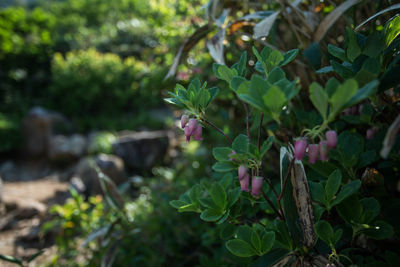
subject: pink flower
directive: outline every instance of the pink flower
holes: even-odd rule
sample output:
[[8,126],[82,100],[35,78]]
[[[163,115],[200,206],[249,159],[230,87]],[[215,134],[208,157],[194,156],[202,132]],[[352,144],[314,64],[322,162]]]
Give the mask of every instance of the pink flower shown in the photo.
[[200,123],[195,119],[190,119],[188,123],[184,128],[185,135],[188,142],[190,141],[191,136],[193,136],[194,140],[200,141],[201,139],[202,141],[202,127]]
[[326,132],[327,146],[330,148],[335,148],[337,144],[337,135],[336,131],[332,130]]
[[312,164],[316,163],[317,159],[318,159],[319,147],[317,144],[310,144],[308,147],[308,152],[309,162]]
[[294,157],[298,160],[300,160],[304,157],[306,150],[307,146],[307,142],[306,139],[302,138],[303,139],[296,140],[295,145]]
[[190,138],[192,134],[188,126],[185,126],[184,131],[186,137],[186,141],[189,142],[190,140]]
[[240,180],[241,190],[242,191],[250,192],[249,191],[249,175],[247,174],[243,177],[244,178]]
[[202,135],[202,128],[201,124],[198,123],[196,128],[195,129],[193,133],[194,140],[199,141],[203,140]]
[[243,165],[241,165],[238,169],[238,176],[239,180],[242,180],[247,174],[247,167]]
[[263,178],[258,176],[253,176],[252,179],[252,190],[251,194],[255,197],[258,198],[262,187]]
[[320,159],[323,161],[327,161],[329,160],[329,156],[328,155],[329,151],[328,142],[326,141],[320,141],[319,146]]
[[189,120],[189,117],[186,115],[182,115],[181,120],[181,128],[185,128],[185,127],[187,124]]

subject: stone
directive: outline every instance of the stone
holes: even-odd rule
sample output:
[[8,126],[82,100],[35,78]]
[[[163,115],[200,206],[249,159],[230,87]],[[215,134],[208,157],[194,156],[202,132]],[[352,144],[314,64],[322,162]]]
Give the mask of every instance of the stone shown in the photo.
[[144,131],[140,132],[120,132],[118,139],[113,145],[113,150],[115,154],[123,159],[127,167],[138,170],[149,170],[157,164],[162,161],[167,151],[169,143],[168,134],[166,131]]
[[41,107],[33,107],[28,113],[22,124],[24,140],[25,141],[24,148],[24,155],[31,157],[37,157],[46,156],[49,139],[58,124],[67,121],[61,114],[51,111],[45,109]]
[[[99,175],[96,169],[94,164],[96,164],[103,173],[107,176],[117,185],[121,184],[127,180],[127,176],[125,170],[124,162],[120,157],[113,155],[101,154],[95,157],[85,157],[81,159],[77,165],[76,170],[73,176],[74,180],[74,185],[78,188],[82,189],[83,188],[85,195],[89,195],[102,194],[102,191],[99,179]],[[81,182],[77,179],[80,179],[84,186],[80,184]]]
[[51,137],[48,148],[48,156],[51,161],[61,162],[70,161],[81,157],[86,154],[87,146],[87,139],[83,135],[77,134],[71,136],[57,135]]

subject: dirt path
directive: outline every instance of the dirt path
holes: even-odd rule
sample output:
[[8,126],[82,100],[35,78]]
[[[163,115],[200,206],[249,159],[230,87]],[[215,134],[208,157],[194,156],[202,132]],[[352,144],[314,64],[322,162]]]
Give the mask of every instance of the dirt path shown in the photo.
[[[40,231],[42,223],[48,219],[50,207],[55,204],[62,204],[68,196],[68,182],[60,182],[51,177],[31,181],[7,182],[3,183],[2,201],[6,209],[0,215],[0,253],[22,258],[26,258],[37,252],[41,249],[47,247],[51,244],[40,236]],[[51,257],[52,249],[46,249],[45,253],[37,258],[36,263],[42,262],[46,258]],[[0,260],[0,266],[17,266]],[[33,266],[40,266],[34,263]]]

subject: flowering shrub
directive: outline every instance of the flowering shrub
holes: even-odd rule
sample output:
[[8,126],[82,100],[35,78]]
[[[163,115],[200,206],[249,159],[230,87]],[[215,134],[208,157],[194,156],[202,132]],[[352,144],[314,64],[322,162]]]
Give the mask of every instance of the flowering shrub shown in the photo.
[[[392,242],[398,242],[398,217],[389,213],[400,207],[389,188],[396,186],[396,179],[390,178],[398,175],[399,158],[392,146],[399,147],[396,138],[392,139],[389,157],[378,155],[388,124],[381,120],[384,110],[391,110],[395,104],[386,102],[384,107],[378,106],[385,94],[393,93],[393,87],[399,87],[398,81],[388,85],[385,81],[388,72],[396,66],[400,41],[383,41],[390,39],[385,31],[364,36],[348,28],[346,32],[347,42],[345,50],[329,44],[328,52],[343,61],[342,65],[333,59],[330,66],[321,69],[317,73],[337,72],[342,82],[332,76],[323,87],[315,82],[310,85],[308,97],[300,95],[299,81],[288,79],[283,67],[295,59],[298,53],[297,49],[285,53],[266,47],[260,52],[253,48],[253,52],[257,60],[253,70],[249,71],[247,65],[247,52],[243,53],[239,61],[231,67],[220,64],[214,64],[213,70],[217,78],[226,82],[229,88],[243,104],[247,119],[243,127],[245,133],[232,138],[208,119],[206,112],[209,105],[215,98],[219,90],[215,88],[206,89],[207,84],[195,79],[185,88],[178,84],[167,101],[185,110],[180,122],[188,142],[193,135],[194,140],[201,140],[201,134],[196,135],[196,129],[202,129],[201,124],[224,135],[229,146],[214,148],[212,152],[216,162],[211,168],[217,173],[215,182],[205,179],[195,185],[178,199],[169,203],[180,212],[198,212],[201,219],[221,226],[221,238],[226,241],[226,247],[234,256],[251,258],[254,266],[283,266],[290,263],[308,266],[336,266],[392,263],[399,260],[392,248],[387,247]],[[305,117],[309,124],[298,127],[291,122],[299,113],[300,107],[309,107],[311,103],[319,114],[317,119],[311,115]],[[263,124],[264,120],[276,125],[277,132],[268,131],[269,136],[265,135]],[[257,136],[249,129],[256,116],[260,119]],[[279,152],[279,166],[271,166],[275,161],[271,158]],[[391,132],[395,127],[391,126],[386,134],[393,136]],[[372,132],[373,125],[380,125],[380,132],[377,128]],[[362,138],[367,127],[367,139]],[[374,254],[369,254],[372,249],[377,250]],[[386,247],[391,251],[382,253]]]

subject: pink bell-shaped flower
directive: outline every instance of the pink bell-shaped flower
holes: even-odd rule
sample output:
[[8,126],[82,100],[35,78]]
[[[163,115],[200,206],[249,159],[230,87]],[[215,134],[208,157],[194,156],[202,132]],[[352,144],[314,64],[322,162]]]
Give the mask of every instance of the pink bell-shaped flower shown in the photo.
[[318,144],[310,144],[308,147],[308,153],[309,163],[314,164],[318,160],[319,148]]
[[181,128],[184,129],[187,124],[189,120],[189,117],[186,115],[182,115],[181,118],[181,122],[180,120],[181,124]]
[[193,133],[194,140],[199,141],[203,140],[202,135],[202,127],[200,123],[197,123],[197,127],[195,129]]
[[329,151],[328,142],[326,141],[320,141],[319,146],[320,159],[323,161],[328,161],[329,159],[329,155],[328,157]]
[[252,179],[252,191],[251,193],[254,197],[258,198],[261,191],[262,187],[263,178],[259,176],[253,176]]
[[247,167],[243,165],[240,165],[239,169],[238,167],[238,176],[239,180],[242,180],[247,174]]
[[327,146],[330,148],[336,148],[337,144],[337,135],[336,131],[332,130],[326,132]]
[[188,126],[185,126],[184,131],[186,137],[186,141],[189,142],[190,140],[191,135],[192,135],[190,130]]
[[301,160],[305,155],[306,150],[307,146],[307,142],[305,138],[301,138],[301,139],[296,140],[295,145],[294,156],[297,160]]
[[248,174],[247,174],[240,180],[241,190],[242,191],[250,192],[249,191],[249,180],[250,178]]
[[188,127],[188,131],[191,133],[189,134],[193,134],[195,130],[197,127],[198,123],[196,119],[190,119],[187,126]]

